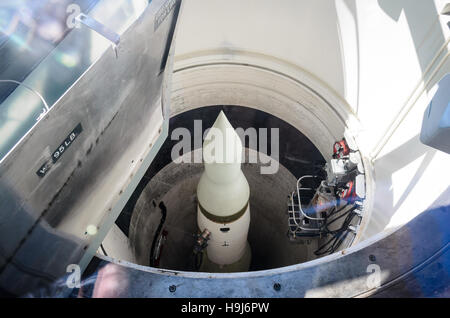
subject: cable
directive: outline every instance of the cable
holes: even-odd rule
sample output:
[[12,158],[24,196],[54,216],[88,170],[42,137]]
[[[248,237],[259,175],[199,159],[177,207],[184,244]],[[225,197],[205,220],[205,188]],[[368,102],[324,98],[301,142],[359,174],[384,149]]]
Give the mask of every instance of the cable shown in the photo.
[[[324,244],[317,249],[314,253],[315,255],[320,256],[325,254],[329,254],[333,253],[338,249],[345,239],[349,232],[348,228],[352,221],[355,215],[358,215],[353,212],[358,206],[353,206],[353,207],[340,216],[335,218],[330,222],[329,222],[324,226],[328,234],[334,234],[333,237]],[[329,230],[328,227],[330,224],[341,218],[346,215],[346,217],[342,225],[338,230],[332,231]],[[328,246],[328,248],[324,248]],[[327,245],[332,244],[329,246]]]
[[105,256],[108,256],[103,246],[103,244],[100,244],[100,247],[102,251]]
[[195,270],[199,270],[203,260],[203,251],[202,251],[198,253],[194,253],[194,264]]
[[347,204],[342,207],[338,209],[336,209],[336,206],[332,208],[334,209],[325,217],[325,220],[327,220],[333,215],[337,214],[342,211],[350,205]]
[[154,254],[155,246],[161,232],[163,226],[165,222],[167,211],[167,209],[162,200],[159,205],[159,207],[161,211],[162,217],[161,215],[161,220],[154,237],[153,240],[150,253],[150,266],[154,266],[155,261],[154,256]]
[[[334,233],[342,229],[342,227],[338,230],[330,231],[328,230],[328,226],[338,220],[352,212],[357,208],[357,206],[353,206],[353,207],[346,211],[342,214],[340,216],[336,217],[330,221],[324,224],[323,229],[324,227],[328,234],[329,233]],[[348,205],[345,206],[345,207],[334,213],[333,214],[339,213],[341,211],[347,207]],[[342,224],[345,224],[345,220],[344,223]]]

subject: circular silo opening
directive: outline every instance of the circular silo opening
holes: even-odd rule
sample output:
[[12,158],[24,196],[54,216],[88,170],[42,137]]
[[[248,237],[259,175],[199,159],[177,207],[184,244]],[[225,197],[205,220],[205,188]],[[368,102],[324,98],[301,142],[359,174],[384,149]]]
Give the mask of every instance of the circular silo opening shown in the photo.
[[[255,67],[228,65],[213,65],[186,69],[174,73],[169,136],[116,223],[127,236],[136,264],[180,271],[196,271],[192,253],[198,231],[196,221],[197,205],[196,190],[198,181],[203,170],[203,164],[194,162],[175,164],[172,153],[174,146],[179,140],[171,140],[172,132],[178,128],[186,129],[195,136],[195,123],[201,120],[200,134],[212,125],[220,110],[224,111],[234,128],[267,128],[266,150],[244,141],[247,155],[256,153],[259,161],[255,163],[242,163],[242,169],[250,185],[251,220],[248,239],[252,250],[251,271],[275,268],[306,262],[330,253],[324,253],[318,256],[314,252],[328,240],[330,236],[304,237],[291,240],[288,235],[289,216],[288,212],[289,196],[296,188],[296,182],[301,176],[315,174],[325,178],[322,167],[332,158],[334,143],[342,138],[354,121],[352,115],[339,101],[328,102],[326,89],[313,89],[309,86],[284,75]],[[367,196],[363,206],[364,215],[349,240],[330,252],[338,251],[358,241],[368,218],[367,207],[370,202],[370,166],[362,155],[366,174]],[[277,173],[271,174],[261,174],[261,166],[267,166],[266,154],[273,155],[270,143],[272,128],[279,128],[279,156]],[[336,230],[347,218],[342,218],[334,223],[331,231]],[[192,150],[200,149],[202,143],[196,144],[192,139]],[[160,208],[161,201],[167,209],[164,217]],[[182,155],[195,157],[195,150]]]

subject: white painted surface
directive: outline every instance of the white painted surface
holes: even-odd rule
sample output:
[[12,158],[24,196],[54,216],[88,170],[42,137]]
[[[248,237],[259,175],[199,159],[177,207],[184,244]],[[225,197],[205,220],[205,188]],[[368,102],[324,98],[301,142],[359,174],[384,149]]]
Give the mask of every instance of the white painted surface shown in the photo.
[[[208,242],[207,251],[208,259],[216,264],[223,265],[233,264],[241,259],[245,252],[250,221],[250,209],[248,205],[245,213],[237,220],[233,222],[225,224],[215,223],[204,216],[198,208],[197,220],[200,231],[202,231],[206,228],[211,232],[210,239]],[[220,228],[229,228],[229,232],[222,232]]]
[[[119,260],[123,260],[128,262],[135,263],[136,261],[134,254],[129,244],[129,239],[120,229],[115,223],[111,228],[107,235],[102,243],[104,249],[107,255],[105,256],[109,256]],[[106,255],[100,247],[97,252],[97,253],[101,255]]]
[[204,62],[207,57],[213,55],[232,61],[239,60],[241,52],[245,52],[266,55],[300,67],[315,76],[322,81],[329,83],[331,88],[342,95],[344,89],[338,31],[336,27],[336,13],[334,1],[313,1],[285,0],[281,1],[267,0],[190,0],[185,2],[180,22],[176,51],[176,63],[189,64],[187,60],[191,59]]

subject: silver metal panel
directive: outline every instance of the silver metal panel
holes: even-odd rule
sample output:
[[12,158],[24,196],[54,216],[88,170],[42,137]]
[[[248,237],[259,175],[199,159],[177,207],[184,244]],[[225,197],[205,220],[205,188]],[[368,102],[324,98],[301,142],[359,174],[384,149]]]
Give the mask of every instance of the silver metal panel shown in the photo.
[[[120,34],[120,43],[117,47],[117,54],[111,49],[107,49],[76,81],[61,97],[3,161],[0,166],[0,184],[1,190],[0,213],[0,249],[3,261],[0,265],[0,288],[12,293],[21,294],[65,273],[67,264],[80,262],[84,255],[84,264],[90,259],[128,198],[137,183],[136,179],[151,161],[167,134],[167,122],[163,110],[168,108],[167,93],[161,92],[168,87],[171,76],[164,71],[170,67],[170,50],[181,0],[153,0],[127,29],[121,31],[106,24]],[[174,3],[163,20],[156,18],[161,9],[169,3]],[[88,233],[88,226],[96,228],[96,233]],[[82,28],[71,32],[83,32]]]

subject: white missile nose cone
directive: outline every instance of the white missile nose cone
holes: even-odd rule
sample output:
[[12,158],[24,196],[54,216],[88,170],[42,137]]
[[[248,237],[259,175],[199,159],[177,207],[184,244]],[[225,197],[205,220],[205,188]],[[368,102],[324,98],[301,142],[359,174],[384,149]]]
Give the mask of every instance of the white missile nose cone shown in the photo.
[[241,164],[242,148],[242,143],[238,135],[222,110],[213,125],[207,133],[203,146],[203,157],[206,164]]
[[231,124],[226,116],[223,111],[220,111],[220,112],[214,123],[212,127],[218,128],[219,129],[224,132],[225,132],[227,128],[229,128],[233,129],[232,125]]
[[197,190],[197,194],[199,202],[209,213],[216,215],[231,215],[241,210],[248,202],[250,193],[248,183],[241,169],[242,143],[239,136],[236,132],[224,113],[220,112],[216,120],[206,136],[203,145],[203,155],[205,171],[200,180]]
[[224,134],[229,130],[235,131],[233,126],[231,124],[223,111],[220,111],[220,112],[214,123],[212,127],[219,129]]

